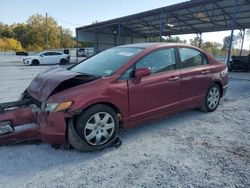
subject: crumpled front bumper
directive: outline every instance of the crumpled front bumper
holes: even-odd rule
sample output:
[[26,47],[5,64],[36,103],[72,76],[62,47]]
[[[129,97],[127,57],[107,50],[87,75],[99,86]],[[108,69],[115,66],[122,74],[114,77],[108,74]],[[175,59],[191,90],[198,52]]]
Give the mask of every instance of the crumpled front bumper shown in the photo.
[[41,141],[52,144],[56,144],[61,145],[66,143],[66,132],[67,126],[66,121],[67,117],[70,117],[69,114],[62,112],[38,112],[32,108],[29,104],[28,106],[17,107],[13,107],[7,110],[0,111],[0,145],[15,144],[24,142]]
[[[10,110],[3,112],[0,113],[0,121],[1,125],[0,127],[0,131],[2,134],[0,136],[0,145],[13,144],[24,142],[39,140],[40,140],[40,135],[36,121],[35,115],[32,111],[30,107],[23,107],[11,110]],[[10,125],[13,131],[14,132],[10,132],[3,134],[3,130],[6,130],[6,125]]]
[[62,145],[62,144],[66,143],[66,128],[67,130],[66,117],[67,119],[66,113],[62,112],[38,112],[36,118],[37,120],[38,130],[40,134],[40,137],[42,141],[47,143],[54,144]]

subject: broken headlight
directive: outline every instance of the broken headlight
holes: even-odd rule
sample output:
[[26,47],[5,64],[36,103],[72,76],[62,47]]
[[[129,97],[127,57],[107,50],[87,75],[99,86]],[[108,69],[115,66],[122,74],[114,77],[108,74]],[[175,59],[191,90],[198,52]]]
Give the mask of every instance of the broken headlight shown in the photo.
[[42,105],[42,109],[43,111],[52,112],[57,112],[67,110],[72,106],[73,102],[71,101],[66,101],[68,102],[56,103],[43,103]]

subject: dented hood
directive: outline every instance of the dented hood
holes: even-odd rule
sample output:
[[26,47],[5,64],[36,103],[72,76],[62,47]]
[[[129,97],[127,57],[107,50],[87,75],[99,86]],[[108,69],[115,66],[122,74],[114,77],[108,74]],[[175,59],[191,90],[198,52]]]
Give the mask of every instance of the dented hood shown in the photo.
[[79,75],[81,74],[64,69],[60,67],[57,68],[51,69],[43,73],[41,73],[33,80],[32,81],[27,89],[28,92],[31,96],[40,101],[45,101],[57,87],[58,86],[63,82]]

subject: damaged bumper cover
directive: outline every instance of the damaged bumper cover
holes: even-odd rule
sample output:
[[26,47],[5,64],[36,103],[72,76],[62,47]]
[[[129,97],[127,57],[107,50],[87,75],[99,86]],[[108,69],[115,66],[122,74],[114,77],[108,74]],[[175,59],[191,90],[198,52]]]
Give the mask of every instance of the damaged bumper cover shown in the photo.
[[66,142],[65,135],[67,127],[66,123],[66,119],[68,114],[63,112],[43,112],[34,104],[29,100],[14,101],[16,102],[4,103],[0,104],[0,145],[15,144],[23,142],[41,141],[53,144],[63,144]]
[[[73,118],[69,118],[73,116],[73,114],[62,112],[45,112],[41,111],[36,107],[32,104],[27,107],[23,106],[19,108],[12,106],[11,109],[9,103],[9,110],[0,110],[0,146],[13,144],[34,142],[39,141],[49,143],[53,145],[62,145],[67,143],[71,135],[71,143],[74,142],[77,147],[76,149],[80,151],[93,151],[90,147],[83,142],[76,132],[73,123]],[[122,144],[118,136],[116,136],[110,142],[108,146],[118,147]],[[104,149],[104,146],[99,146],[101,147],[95,148],[98,150]],[[15,103],[20,105],[20,100]],[[1,106],[1,103],[0,106],[2,109],[5,104]],[[16,104],[12,101],[12,105]]]

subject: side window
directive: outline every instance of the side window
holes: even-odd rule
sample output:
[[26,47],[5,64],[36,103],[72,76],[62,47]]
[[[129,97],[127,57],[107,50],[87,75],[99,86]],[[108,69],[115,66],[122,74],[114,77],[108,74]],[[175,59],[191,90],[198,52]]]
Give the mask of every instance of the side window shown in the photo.
[[51,55],[50,54],[50,52],[46,52],[42,55],[47,56]]
[[175,52],[174,48],[165,48],[167,49],[163,49],[155,51],[142,58],[142,59],[138,61],[136,65],[136,69],[140,68],[144,68],[147,67],[151,69],[152,73],[157,73],[172,70],[176,69],[176,65]]
[[207,60],[204,54],[201,52],[197,50],[189,48],[179,48],[180,57],[181,61],[181,67],[184,68],[189,67],[198,66],[202,65],[207,64]]
[[53,55],[63,55],[61,53],[57,52],[53,52]]

